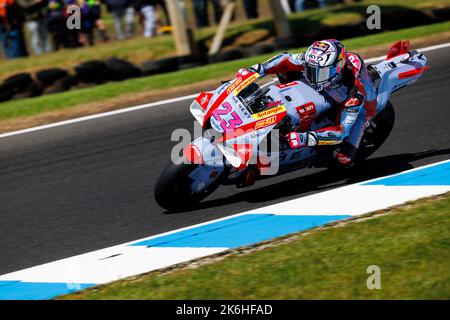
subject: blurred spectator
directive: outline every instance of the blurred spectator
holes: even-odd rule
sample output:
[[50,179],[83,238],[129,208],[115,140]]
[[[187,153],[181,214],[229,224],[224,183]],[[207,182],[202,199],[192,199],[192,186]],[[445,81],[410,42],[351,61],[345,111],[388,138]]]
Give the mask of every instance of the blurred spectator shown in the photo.
[[90,5],[92,12],[92,17],[95,21],[95,26],[98,31],[100,38],[101,42],[107,42],[109,41],[109,37],[106,30],[106,27],[101,15],[102,13],[101,4],[101,0],[87,0],[89,5]]
[[65,37],[64,46],[67,48],[74,48],[82,46],[80,42],[80,31],[82,30],[76,29],[69,29],[67,26],[67,19],[70,15],[71,13],[67,11],[67,7],[71,6],[72,5],[78,5],[78,4],[77,0],[65,0],[64,3],[63,8],[63,12],[64,22],[63,27],[65,31]]
[[97,0],[78,0],[78,4],[80,7],[82,15],[81,26],[80,42],[84,45],[85,44],[94,45],[94,29],[97,28],[98,29],[101,41],[105,42],[109,40],[107,35],[105,26],[103,20],[101,20],[101,11],[100,2]]
[[[295,8],[294,8],[296,12],[300,12],[304,10],[304,4],[305,0],[295,0]],[[325,5],[325,0],[317,0],[317,4],[319,8],[323,8]]]
[[5,56],[8,58],[15,58],[28,56],[25,42],[23,29],[24,19],[21,9],[15,0],[0,0],[0,40],[2,44]]
[[[131,37],[134,33],[135,16],[134,18],[135,11],[134,7],[135,1],[131,0],[105,0],[108,10],[111,14],[113,18],[116,35],[117,39],[121,40],[127,37]],[[125,20],[126,29],[124,34],[123,27],[123,20]]]
[[30,35],[30,39],[34,54],[39,55],[45,52],[49,52],[51,49],[50,42],[47,35],[47,31],[45,18],[46,12],[46,1],[42,0],[17,0],[17,2],[22,9],[25,15],[26,21],[26,26]]
[[170,25],[170,18],[166,4],[165,0],[156,0],[156,5],[160,7],[163,12],[165,17],[165,21],[161,24],[166,26]]
[[222,9],[221,5],[220,0],[193,0],[194,11],[195,13],[197,25],[198,27],[202,27],[209,26],[208,11],[208,2],[212,2],[214,9],[214,15],[216,23],[219,23],[222,15]]
[[63,0],[49,0],[47,7],[47,29],[51,36],[53,48],[56,51],[62,48],[67,47],[67,40],[68,30],[66,25],[65,8],[65,4]]
[[257,5],[258,7],[257,0],[244,0],[244,6],[246,15],[248,19],[254,19],[258,18],[258,10]]
[[156,22],[156,12],[155,7],[158,1],[154,0],[136,0],[135,7],[141,14],[143,19],[144,25],[144,37],[151,37],[155,36]]

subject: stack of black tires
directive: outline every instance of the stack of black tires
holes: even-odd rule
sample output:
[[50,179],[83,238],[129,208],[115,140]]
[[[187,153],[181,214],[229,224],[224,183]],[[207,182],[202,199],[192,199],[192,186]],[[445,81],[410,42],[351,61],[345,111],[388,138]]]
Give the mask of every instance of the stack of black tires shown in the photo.
[[112,57],[104,61],[96,60],[89,61],[79,64],[74,68],[73,73],[61,68],[50,68],[37,71],[34,75],[25,72],[16,74],[4,79],[0,86],[0,102],[16,99],[39,96],[45,94],[57,93],[67,91],[77,86],[79,87],[96,85],[112,81],[122,81],[127,79],[139,77],[143,75],[142,70],[129,61]]
[[258,45],[223,51],[213,55],[200,54],[177,57],[172,57],[156,60],[146,61],[139,67],[126,60],[113,57],[106,60],[89,60],[74,67],[73,73],[61,68],[52,68],[40,70],[33,75],[30,73],[19,73],[4,79],[0,86],[0,102],[16,99],[41,96],[39,95],[64,92],[76,88],[81,88],[105,83],[113,81],[121,81],[138,77],[159,74],[192,68],[210,63],[214,63],[233,60],[272,52],[277,48],[269,44],[260,44]]

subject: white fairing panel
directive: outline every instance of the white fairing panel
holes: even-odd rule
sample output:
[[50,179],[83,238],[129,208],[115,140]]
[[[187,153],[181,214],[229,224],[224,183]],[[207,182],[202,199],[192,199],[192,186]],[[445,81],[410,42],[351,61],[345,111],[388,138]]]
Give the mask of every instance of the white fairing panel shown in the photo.
[[298,84],[284,88],[280,88],[279,86],[272,86],[268,94],[275,100],[281,100],[286,107],[287,111],[287,115],[291,118],[292,123],[296,126],[299,126],[300,122],[300,118],[298,112],[296,108],[309,103],[313,102],[316,109],[317,114],[319,114],[331,107],[331,104],[325,100],[325,98],[317,92],[317,91],[301,81],[297,81]]
[[190,107],[190,111],[191,113],[197,121],[201,124],[203,123],[204,115],[205,117],[206,112],[200,105],[197,101],[194,100],[191,105]]
[[388,60],[385,60],[373,66],[373,68],[380,74],[380,83],[378,89],[378,96],[377,98],[378,110],[382,110],[384,108],[390,97],[391,93],[413,83],[418,80],[422,73],[409,77],[401,78],[398,76],[402,73],[424,68],[427,63],[427,59],[424,54],[417,53],[410,57],[409,54],[405,54],[394,57]]

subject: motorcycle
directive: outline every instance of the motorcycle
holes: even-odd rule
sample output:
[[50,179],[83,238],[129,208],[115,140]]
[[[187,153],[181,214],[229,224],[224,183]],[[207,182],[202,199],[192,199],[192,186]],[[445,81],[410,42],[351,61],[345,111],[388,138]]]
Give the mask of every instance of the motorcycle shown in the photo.
[[[328,101],[299,76],[292,82],[287,74],[278,75],[278,80],[251,72],[243,76],[225,82],[213,92],[201,92],[191,105],[190,112],[202,127],[202,135],[183,148],[183,155],[168,165],[157,180],[154,192],[155,201],[162,207],[169,210],[180,210],[193,207],[213,192],[221,185],[234,185],[241,187],[248,185],[248,177],[252,170],[260,173],[252,176],[260,179],[308,167],[337,167],[332,153],[336,146],[320,146],[291,149],[284,136],[288,131],[295,127],[305,130],[315,130],[333,124],[336,108],[331,108]],[[365,123],[363,136],[356,152],[355,163],[361,162],[375,152],[387,139],[394,125],[396,112],[388,99],[392,93],[415,82],[427,68],[427,58],[421,53],[409,49],[408,41],[400,41],[391,46],[385,60],[376,64],[368,65],[367,69],[376,89],[377,95],[377,113]],[[311,116],[311,121],[305,121],[308,117]]]

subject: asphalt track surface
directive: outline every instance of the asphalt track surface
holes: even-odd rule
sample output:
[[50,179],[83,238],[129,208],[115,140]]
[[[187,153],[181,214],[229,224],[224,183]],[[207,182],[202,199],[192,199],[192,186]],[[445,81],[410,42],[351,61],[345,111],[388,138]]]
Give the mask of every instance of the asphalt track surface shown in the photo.
[[[153,188],[159,174],[170,161],[170,151],[175,142],[170,141],[171,132],[177,128],[193,129],[193,119],[188,111],[189,101],[180,102],[57,127],[0,139],[0,274],[6,273],[164,232],[307,195],[450,158],[450,80],[449,47],[425,53],[429,59],[430,68],[417,83],[394,94],[391,100],[397,112],[396,124],[387,142],[373,155],[360,166],[346,172],[334,174],[322,169],[307,169],[261,181],[251,188],[237,189],[233,186],[221,187],[210,197],[203,201],[195,211],[168,213],[157,205],[153,198]],[[343,201],[351,201],[353,195],[349,194]]]

